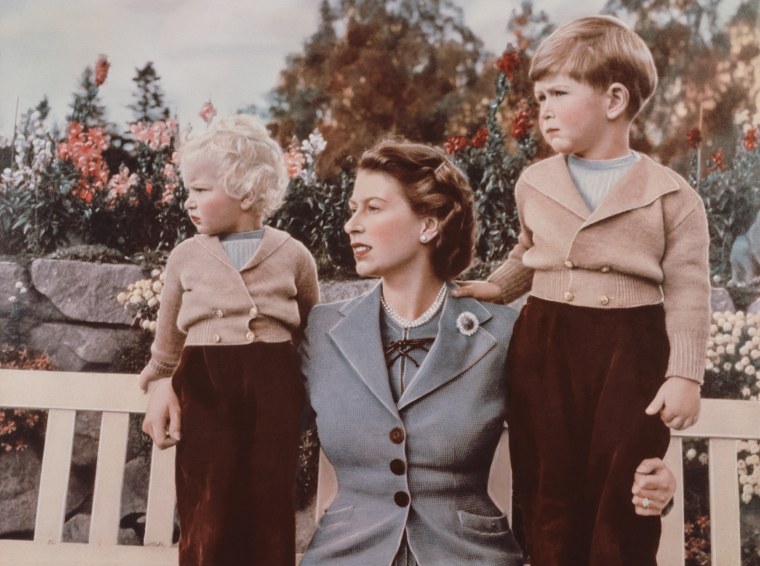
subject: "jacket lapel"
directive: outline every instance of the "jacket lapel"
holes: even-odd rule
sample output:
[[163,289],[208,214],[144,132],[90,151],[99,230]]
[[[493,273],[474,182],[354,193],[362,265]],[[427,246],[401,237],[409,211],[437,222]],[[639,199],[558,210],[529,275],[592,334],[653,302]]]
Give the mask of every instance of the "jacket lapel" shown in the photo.
[[[446,299],[439,324],[438,335],[423,363],[416,375],[399,399],[398,410],[400,410],[461,375],[472,367],[489,351],[496,345],[496,340],[482,325],[492,317],[491,313],[482,303],[470,298],[454,298],[449,294]],[[472,313],[479,321],[479,329],[471,336],[466,336],[457,329],[457,318],[464,312]],[[449,291],[455,286],[449,283]]]
[[268,226],[264,226],[264,233],[261,241],[256,251],[246,264],[241,268],[240,272],[253,268],[263,261],[285,243],[291,236],[285,232],[276,230]]
[[234,266],[233,266],[218,237],[219,236],[211,236],[203,234],[196,234],[194,237],[197,242],[219,261],[229,268],[235,270]]
[[377,398],[396,417],[398,413],[390,387],[385,358],[382,349],[382,342],[379,317],[381,286],[379,282],[368,294],[346,304],[342,311],[345,317],[329,330],[329,335],[355,372]]
[[578,191],[571,177],[563,155],[555,155],[526,170],[524,177],[525,182],[533,188],[572,212],[580,218],[584,220],[588,218],[591,212]]
[[675,179],[663,168],[646,155],[640,154],[640,158],[614,187],[610,191],[601,202],[599,206],[586,220],[584,227],[637,208],[647,206],[667,193],[678,190],[679,186]]

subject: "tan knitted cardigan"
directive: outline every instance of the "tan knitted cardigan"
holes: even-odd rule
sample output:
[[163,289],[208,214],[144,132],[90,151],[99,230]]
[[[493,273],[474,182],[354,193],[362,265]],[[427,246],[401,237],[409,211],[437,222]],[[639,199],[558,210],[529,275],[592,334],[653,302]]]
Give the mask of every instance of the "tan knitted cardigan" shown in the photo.
[[589,210],[573,183],[563,155],[557,155],[535,164],[524,171],[516,185],[516,198],[521,227],[518,241],[505,262],[487,278],[501,287],[503,302],[510,302],[528,291],[535,297],[581,306],[601,308],[626,308],[664,302],[667,332],[670,342],[670,358],[666,376],[679,376],[702,382],[705,362],[706,342],[709,335],[709,237],[704,206],[699,196],[679,175],[644,155],[614,187],[594,212]]
[[316,266],[310,252],[300,243],[285,232],[266,226],[263,237],[253,257],[239,271],[232,265],[217,236],[197,235],[179,244],[171,253],[167,263],[155,339],[151,349],[150,367],[160,376],[170,376],[178,363],[183,345],[204,345],[219,346],[257,342],[282,342],[297,338],[303,330],[310,308],[320,300]]

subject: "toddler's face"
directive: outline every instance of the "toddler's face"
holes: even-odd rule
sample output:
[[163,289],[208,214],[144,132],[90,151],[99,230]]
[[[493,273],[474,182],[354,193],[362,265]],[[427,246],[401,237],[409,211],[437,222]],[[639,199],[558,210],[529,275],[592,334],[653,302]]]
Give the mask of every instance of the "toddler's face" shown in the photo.
[[600,93],[587,84],[578,82],[562,72],[546,76],[534,83],[534,94],[540,106],[539,122],[542,135],[555,151],[566,155],[571,154],[588,159],[607,159],[618,155],[607,156],[610,147],[607,138],[610,124],[607,118],[609,99],[607,93]]
[[189,192],[185,205],[187,211],[198,232],[202,234],[213,235],[226,234],[254,230],[260,227],[255,224],[254,216],[250,212],[243,209],[241,205],[241,200],[234,198],[227,194],[221,184],[218,164],[212,159],[205,157],[200,157],[182,164],[182,176],[184,184]]

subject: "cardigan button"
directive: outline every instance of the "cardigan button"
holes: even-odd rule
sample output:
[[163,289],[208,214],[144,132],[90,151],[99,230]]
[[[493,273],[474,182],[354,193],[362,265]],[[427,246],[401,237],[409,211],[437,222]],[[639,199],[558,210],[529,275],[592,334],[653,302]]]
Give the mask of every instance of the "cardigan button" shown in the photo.
[[220,309],[216,309],[214,312],[214,316],[217,318],[223,318],[224,314],[222,310]]
[[399,459],[395,459],[390,462],[390,469],[394,475],[403,475],[406,470],[406,466],[403,460]]
[[601,272],[604,273],[608,273],[611,269],[611,267],[609,266],[602,266],[600,269]]
[[569,269],[573,269],[575,267],[573,262],[570,260],[566,260],[564,263],[565,267]]
[[410,496],[405,492],[399,491],[394,494],[394,502],[400,507],[405,507],[409,505],[410,500]]
[[610,299],[609,297],[605,295],[601,295],[599,298],[599,300],[600,304],[604,305],[608,305],[610,303]]
[[212,337],[213,342],[216,343],[220,343],[221,341],[221,336],[217,334],[214,334]]
[[251,318],[256,318],[258,315],[258,308],[255,306],[254,306],[250,308],[249,314]]
[[564,294],[564,297],[567,302],[572,302],[574,299],[574,293],[570,291],[566,291]]
[[247,341],[252,342],[255,340],[255,333],[251,331],[248,331],[245,335],[245,337]]
[[402,443],[404,441],[405,437],[404,431],[400,428],[396,427],[391,430],[389,434],[390,439],[393,443],[398,444]]

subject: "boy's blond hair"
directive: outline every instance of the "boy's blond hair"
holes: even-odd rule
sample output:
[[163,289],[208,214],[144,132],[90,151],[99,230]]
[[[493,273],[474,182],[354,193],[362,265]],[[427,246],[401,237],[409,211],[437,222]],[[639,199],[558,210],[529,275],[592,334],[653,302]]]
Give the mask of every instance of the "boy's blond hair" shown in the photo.
[[208,157],[218,164],[221,177],[220,182],[226,193],[237,199],[241,199],[251,192],[254,198],[252,210],[265,218],[271,214],[281,205],[288,182],[283,153],[279,145],[272,139],[263,123],[256,116],[240,114],[221,119],[206,131],[191,137],[178,148],[178,156],[180,164],[203,157]]
[[529,75],[532,81],[540,80],[547,75],[563,72],[578,82],[586,83],[598,91],[603,92],[613,83],[618,82],[624,85],[629,91],[628,117],[632,119],[642,109],[653,93],[657,84],[657,70],[649,48],[638,34],[617,18],[602,15],[577,18],[560,26],[539,45],[532,60]]

